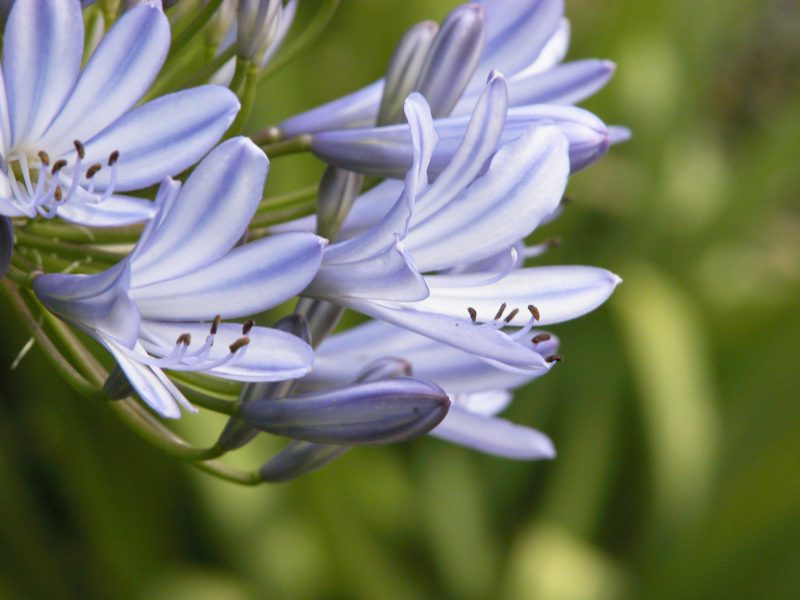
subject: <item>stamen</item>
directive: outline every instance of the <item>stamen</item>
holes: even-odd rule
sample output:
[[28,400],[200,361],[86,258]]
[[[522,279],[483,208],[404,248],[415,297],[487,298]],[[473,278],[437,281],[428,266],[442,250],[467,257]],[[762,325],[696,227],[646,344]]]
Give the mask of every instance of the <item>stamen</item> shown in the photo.
[[191,343],[191,335],[188,333],[182,333],[177,339],[176,344],[181,345],[189,346]]
[[541,333],[534,336],[530,341],[534,344],[538,344],[542,342],[548,341],[551,339],[551,335],[546,333]]
[[528,309],[530,312],[534,320],[538,321],[541,320],[540,312],[539,311],[537,307],[531,304],[532,305],[528,305]]
[[108,162],[108,167],[112,166],[118,161],[119,157],[119,151],[115,150],[109,155]]
[[515,318],[519,311],[519,308],[515,308],[506,316],[505,320],[504,318],[505,323],[511,323],[511,321]]
[[473,308],[468,306],[467,310],[472,321],[474,324],[477,320],[477,311]]
[[494,318],[495,321],[500,319],[502,316],[507,306],[505,302],[503,302],[500,306]]
[[84,159],[85,157],[85,148],[83,144],[78,140],[74,140],[73,143],[80,159]]
[[54,193],[54,198],[57,202],[61,202],[63,198],[63,194],[61,186],[57,186]]
[[251,330],[255,325],[255,321],[251,319],[244,323],[243,327],[242,328],[242,334],[246,336]]
[[217,314],[214,318],[210,330],[210,334],[214,336],[217,332],[222,320],[221,314]]
[[59,159],[54,163],[51,172],[52,176],[53,175],[57,174],[60,170],[66,166],[67,166],[67,161],[64,159]]
[[231,354],[235,354],[239,350],[247,346],[250,342],[249,338],[245,336],[238,339],[232,343],[229,347]]
[[564,357],[560,354],[555,354],[549,356],[545,358],[545,362],[549,363],[562,362]]
[[42,164],[46,167],[50,165],[50,160],[49,156],[44,150],[38,152],[38,156]]
[[85,175],[86,179],[92,179],[96,173],[100,171],[103,166],[99,163],[95,163],[90,166],[87,170]]

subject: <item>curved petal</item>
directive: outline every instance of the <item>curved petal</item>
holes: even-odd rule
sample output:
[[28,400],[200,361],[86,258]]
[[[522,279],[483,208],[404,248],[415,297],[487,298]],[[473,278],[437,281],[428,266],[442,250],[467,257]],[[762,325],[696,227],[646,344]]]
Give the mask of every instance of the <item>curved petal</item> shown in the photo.
[[552,459],[556,454],[552,442],[545,434],[530,428],[514,424],[504,419],[476,415],[453,405],[444,421],[430,434],[445,440],[472,448],[485,453],[505,458],[523,460]]
[[261,199],[268,168],[268,161],[264,153],[247,138],[238,137],[227,141],[216,148],[201,162],[182,187],[172,206],[163,217],[156,231],[140,243],[131,262],[132,273],[137,287],[185,274],[207,265],[225,255],[242,237]]
[[373,125],[376,120],[385,82],[381,79],[355,92],[312,109],[285,120],[278,126],[284,138],[307,133],[312,133],[354,127],[361,127]]
[[312,234],[300,233],[288,233],[267,238],[239,247],[220,259],[185,275],[146,286],[133,288],[130,293],[144,318],[151,320],[181,321],[212,320],[219,313],[224,319],[257,313],[291,298],[307,286],[319,268],[325,241]]
[[502,147],[495,155],[486,174],[475,182],[462,194],[429,218],[412,229],[407,238],[407,245],[416,263],[423,272],[441,269],[486,258],[509,247],[532,232],[540,222],[557,208],[563,195],[569,172],[568,147],[567,140],[556,127],[539,127],[531,130],[516,140]]
[[96,204],[71,201],[58,208],[58,216],[63,219],[83,226],[100,228],[105,227],[117,227],[140,223],[150,220],[156,212],[156,205],[150,200],[130,196],[112,195],[107,200]]
[[513,396],[509,391],[501,389],[496,389],[470,393],[463,393],[451,395],[451,403],[461,409],[480,416],[493,416],[503,411],[510,405],[513,400]]
[[315,278],[303,294],[307,296],[325,298],[355,297],[397,301],[416,301],[427,297],[428,290],[424,279],[403,249],[401,241],[397,243],[382,254],[359,261],[329,264],[323,259],[323,263]]
[[[219,139],[233,120],[239,109],[239,103],[235,95],[225,88],[207,85],[177,92],[153,100],[129,112],[85,144],[86,155],[85,164],[100,163],[104,167],[93,177],[99,190],[110,183],[110,169],[104,166],[112,152],[119,151],[119,159],[116,166],[118,173],[115,191],[126,191],[145,187],[159,182],[166,176],[176,175],[199,160]],[[69,161],[74,161],[74,150],[64,157]]]
[[[512,272],[502,280],[489,285],[473,287],[438,287],[438,282],[452,276],[443,275],[426,277],[431,293],[430,297],[416,304],[420,309],[452,316],[463,316],[466,306],[472,306],[477,312],[479,321],[490,321],[500,304],[505,303],[512,309],[518,307],[522,309],[530,304],[537,307],[541,317],[537,325],[546,325],[566,321],[586,314],[604,302],[622,280],[609,271],[595,267],[573,266],[548,266],[520,269]],[[521,310],[510,323],[519,326],[524,325],[530,317],[526,310]]]
[[581,60],[564,64],[543,73],[509,80],[510,105],[514,106],[543,103],[558,104],[575,104],[587,98],[605,86],[615,72],[615,63],[604,60]]
[[[247,334],[249,341],[245,351],[228,363],[208,370],[197,368],[219,377],[241,381],[280,381],[302,377],[309,372],[314,361],[314,352],[309,345],[298,337],[277,329],[262,327],[252,327]],[[183,334],[188,333],[192,340],[187,352],[194,351],[205,343],[212,323],[182,323],[151,321],[143,321],[142,326],[142,346],[150,353],[157,356],[165,356],[174,348],[175,340]],[[219,361],[230,353],[229,346],[243,336],[242,325],[234,323],[222,323],[218,327],[207,361]],[[191,370],[182,366],[180,370]]]
[[[360,300],[346,300],[341,303],[350,308],[373,317],[420,334],[466,352],[482,360],[516,371],[545,371],[550,368],[541,355],[529,348],[524,347],[493,327],[477,325],[467,319],[429,312],[423,308],[429,300],[425,300],[409,305],[396,305]],[[462,300],[461,314],[466,314],[469,303]]]
[[124,260],[105,272],[92,275],[75,275],[55,273],[38,275],[33,281],[33,289],[39,299],[51,312],[100,338],[112,338],[127,347],[132,348],[138,335],[140,323],[139,313],[127,293],[130,279],[128,262]]
[[88,140],[133,107],[148,89],[158,73],[166,57],[170,42],[170,31],[167,19],[161,10],[152,5],[140,4],[125,13],[103,39],[83,71],[67,103],[55,119],[45,135],[42,144],[55,156],[69,149],[74,139]]
[[83,50],[84,31],[80,4],[72,1],[28,0],[14,3],[7,22],[3,42],[3,68],[8,99],[8,107],[11,129],[10,145],[21,145],[38,138],[44,132],[69,96],[79,72]]

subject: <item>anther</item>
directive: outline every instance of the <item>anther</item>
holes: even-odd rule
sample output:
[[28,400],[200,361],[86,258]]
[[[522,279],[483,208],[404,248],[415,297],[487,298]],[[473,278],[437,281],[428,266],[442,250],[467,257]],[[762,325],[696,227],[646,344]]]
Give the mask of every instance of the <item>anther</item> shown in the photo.
[[502,316],[507,306],[505,302],[500,305],[500,306],[494,318],[495,321],[500,319]]
[[45,167],[50,165],[50,159],[48,154],[44,151],[38,151],[38,156],[40,160]]
[[242,334],[246,336],[255,325],[255,321],[251,319],[244,323],[243,327],[242,328]]
[[84,159],[85,157],[85,148],[83,144],[83,143],[78,140],[74,140],[73,143],[80,159]]
[[119,157],[119,151],[115,150],[109,155],[108,162],[108,166],[112,166],[118,161]]
[[541,320],[540,312],[539,311],[537,307],[531,304],[532,305],[528,305],[528,309],[535,320],[537,321]]
[[563,239],[560,237],[553,237],[544,239],[543,244],[550,248],[554,248],[559,246],[563,243]]
[[87,170],[85,175],[86,179],[91,179],[95,174],[101,170],[102,166],[100,163],[93,163]]
[[549,356],[545,358],[545,362],[549,363],[562,362],[563,358],[564,357],[560,354],[555,354]]
[[572,197],[568,196],[564,195],[559,203],[563,206],[566,206],[573,203],[573,201]]
[[221,314],[217,314],[214,318],[210,329],[210,334],[214,336],[217,332],[222,320]]
[[474,324],[477,320],[477,311],[473,308],[468,306],[467,310],[472,321]]
[[510,323],[516,316],[518,314],[519,310],[518,308],[514,308],[506,317],[504,320],[506,323]]
[[57,186],[54,193],[54,197],[57,202],[60,202],[63,198],[63,194],[61,186]]
[[245,336],[238,339],[232,343],[229,347],[229,349],[232,354],[236,352],[249,344],[250,342],[249,338]]
[[542,334],[538,334],[531,339],[532,344],[538,344],[542,342],[548,341],[551,339],[551,335],[546,333],[540,333]]
[[191,343],[191,335],[188,333],[182,333],[177,339],[176,344],[178,345],[182,345],[189,346]]
[[55,175],[56,173],[66,166],[67,166],[67,161],[64,159],[58,159],[53,165],[51,172],[51,174]]

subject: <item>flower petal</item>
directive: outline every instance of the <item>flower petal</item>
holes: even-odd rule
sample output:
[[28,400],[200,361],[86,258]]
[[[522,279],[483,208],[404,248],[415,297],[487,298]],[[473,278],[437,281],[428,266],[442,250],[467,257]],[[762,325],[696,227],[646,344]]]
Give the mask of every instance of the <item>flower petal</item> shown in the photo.
[[459,317],[464,314],[465,306],[472,306],[477,312],[479,321],[490,321],[500,304],[505,303],[512,309],[518,307],[522,309],[510,323],[521,327],[531,317],[524,308],[531,303],[537,307],[541,317],[537,324],[542,325],[557,323],[576,318],[591,311],[606,300],[621,281],[616,275],[600,268],[579,266],[548,266],[520,269],[512,272],[502,280],[485,286],[467,287],[439,287],[438,283],[454,276],[443,275],[426,277],[431,293],[428,298],[416,304],[421,310]]
[[[224,365],[210,369],[207,373],[223,378],[249,382],[264,381],[280,381],[302,377],[310,371],[314,360],[314,352],[308,344],[298,337],[277,329],[262,327],[252,327],[248,332],[249,343],[243,353]],[[188,348],[189,353],[202,345],[209,333],[211,323],[180,323],[157,321],[143,321],[142,326],[143,347],[154,356],[166,356],[173,348],[177,338],[187,332],[193,341]],[[234,323],[220,323],[207,360],[214,361],[224,358],[230,353],[229,346],[243,336],[242,325]]]
[[[105,167],[108,158],[112,152],[118,151],[116,191],[126,191],[143,188],[159,182],[166,176],[176,175],[199,160],[218,140],[232,122],[239,108],[239,103],[235,95],[225,88],[208,85],[181,91],[155,99],[127,113],[95,137],[85,143],[86,156],[85,164],[100,163],[105,166],[93,178],[99,190],[111,183],[110,169]],[[64,157],[71,162],[76,158],[74,150]]]
[[158,228],[146,241],[140,242],[132,262],[132,272],[138,287],[184,274],[209,264],[223,256],[241,239],[261,199],[268,168],[268,160],[262,151],[246,138],[239,137],[227,141],[216,148],[201,162],[182,187],[172,207],[166,211]]
[[170,31],[167,19],[161,10],[152,5],[140,4],[125,13],[103,39],[83,71],[68,101],[46,133],[42,144],[54,156],[68,150],[74,139],[88,140],[133,107],[148,89],[158,73],[166,57],[170,42]]
[[84,31],[80,4],[72,1],[28,0],[14,3],[7,22],[3,42],[3,68],[8,98],[8,107],[11,129],[10,146],[23,145],[38,138],[44,132],[69,96],[79,72],[83,50]]
[[511,423],[507,420],[473,414],[454,405],[443,421],[431,434],[444,440],[466,446],[488,454],[511,459],[526,460],[551,459],[556,455],[552,441],[544,434],[533,429]]
[[127,260],[123,260],[114,267],[101,273],[90,275],[75,275],[55,273],[37,275],[33,281],[33,289],[40,301],[52,312],[62,318],[84,329],[96,337],[111,338],[129,348],[133,348],[139,332],[140,317],[136,307],[127,294],[130,278],[129,266]]
[[119,195],[113,195],[101,203],[82,203],[74,200],[64,204],[58,208],[58,216],[65,220],[84,226],[100,228],[105,227],[117,227],[140,223],[150,220],[156,212],[156,206],[152,201],[141,198]]
[[318,270],[325,241],[312,234],[300,233],[287,233],[256,241],[237,248],[219,260],[180,277],[132,289],[130,293],[145,319],[174,321],[211,320],[219,313],[224,318],[234,318],[257,313],[291,298],[307,286]]
[[419,268],[424,272],[481,260],[506,249],[532,232],[540,222],[557,208],[563,195],[569,172],[568,148],[566,139],[558,128],[552,127],[539,127],[531,130],[514,141],[502,147],[495,155],[486,174],[475,182],[463,193],[426,220],[415,226],[407,237],[408,248]]

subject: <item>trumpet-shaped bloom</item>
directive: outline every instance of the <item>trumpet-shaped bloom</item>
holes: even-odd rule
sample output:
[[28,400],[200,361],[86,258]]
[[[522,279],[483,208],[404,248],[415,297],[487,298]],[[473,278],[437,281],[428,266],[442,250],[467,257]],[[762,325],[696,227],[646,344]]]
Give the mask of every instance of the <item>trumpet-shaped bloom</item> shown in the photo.
[[[533,127],[515,140],[496,149],[502,133],[507,98],[504,79],[496,74],[490,80],[451,162],[429,186],[426,175],[437,137],[424,99],[415,93],[406,102],[406,114],[412,134],[413,164],[406,177],[401,194],[385,215],[365,230],[326,249],[320,271],[304,294],[336,303],[441,342],[512,371],[546,371],[552,365],[529,345],[521,344],[535,323],[550,324],[578,317],[603,303],[620,280],[604,269],[577,266],[517,268],[517,251],[511,248],[553,214],[560,204],[569,172],[568,141],[557,127]],[[499,271],[480,271],[481,261],[495,258],[500,252],[507,255],[506,265]],[[479,264],[478,271],[461,269],[469,264]]]
[[164,177],[177,174],[198,161],[221,137],[239,110],[238,99],[228,90],[214,85],[182,90],[133,108],[150,86],[165,61],[170,42],[169,24],[163,12],[151,3],[136,5],[121,17],[102,40],[82,70],[84,31],[80,3],[76,0],[16,0],[5,28],[0,96],[0,215],[56,217],[91,226],[115,226],[145,221],[155,213],[153,202],[119,194],[159,183]]
[[[512,398],[512,390],[543,374],[543,372],[510,373],[496,368],[466,353],[406,330],[378,321],[373,321],[326,339],[317,350],[313,371],[301,381],[301,389],[323,389],[347,382],[378,357],[391,357],[408,362],[414,377],[437,383],[450,395],[451,406],[447,416],[431,433],[435,436],[491,454],[516,459],[541,459],[554,457],[554,449],[550,439],[539,431],[512,423],[496,416],[508,406]],[[553,356],[558,347],[558,339],[550,334],[534,331],[529,335],[536,340],[533,349],[545,358]]]
[[220,321],[258,313],[286,300],[302,290],[318,270],[325,241],[307,232],[279,235],[236,247],[260,201],[268,167],[266,156],[247,139],[234,138],[216,148],[200,164],[183,186],[169,179],[162,184],[156,201],[157,211],[130,255],[108,271],[94,275],[43,274],[34,279],[34,290],[45,307],[93,336],[112,353],[132,385],[152,408],[165,417],[179,417],[179,405],[192,408],[161,369],[200,371],[220,377],[244,381],[273,381],[300,377],[310,369],[314,357],[311,348],[298,338],[279,330]]
[[[563,0],[482,0],[456,8],[442,27],[439,38],[446,38],[446,24],[459,13],[475,14],[469,20],[473,26],[484,28],[483,36],[472,35],[479,53],[475,60],[465,52],[453,52],[463,60],[450,63],[447,59],[449,48],[461,40],[438,40],[430,45],[426,64],[435,63],[440,66],[437,86],[426,86],[424,68],[415,84],[407,92],[420,90],[433,106],[447,107],[444,111],[434,110],[435,117],[469,115],[479,97],[486,77],[494,69],[508,76],[510,103],[513,107],[540,104],[574,104],[586,98],[604,86],[614,72],[613,62],[602,60],[584,60],[562,63],[569,44],[569,23],[563,16]],[[354,93],[286,120],[279,126],[285,136],[375,125],[385,87],[384,80],[380,80]],[[455,88],[461,96],[443,103],[439,98],[451,96]],[[463,83],[465,65],[470,71]]]

